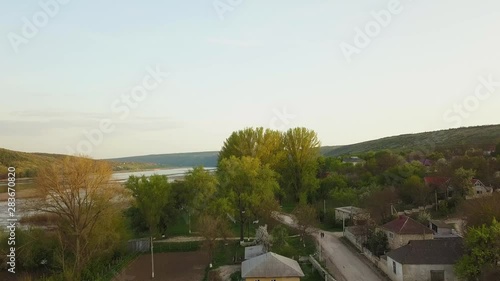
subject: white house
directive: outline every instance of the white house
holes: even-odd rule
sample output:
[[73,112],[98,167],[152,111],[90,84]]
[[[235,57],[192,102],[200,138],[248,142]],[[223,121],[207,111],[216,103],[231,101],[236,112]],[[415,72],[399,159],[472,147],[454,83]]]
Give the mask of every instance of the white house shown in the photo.
[[463,242],[461,238],[450,238],[446,239],[420,240],[411,241],[406,245],[392,251],[387,254],[387,272],[390,279],[394,281],[418,281],[422,280],[437,281],[453,281],[457,280],[454,271],[454,265],[463,254]]

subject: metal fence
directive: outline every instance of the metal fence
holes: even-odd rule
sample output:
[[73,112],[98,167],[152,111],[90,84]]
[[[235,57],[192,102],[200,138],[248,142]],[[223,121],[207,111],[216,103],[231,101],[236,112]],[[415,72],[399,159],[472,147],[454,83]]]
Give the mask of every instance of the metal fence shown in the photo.
[[128,250],[131,252],[146,252],[150,250],[150,238],[143,238],[141,239],[137,239],[129,240],[128,243]]
[[324,269],[320,263],[311,255],[309,257],[309,261],[310,261],[313,267],[321,273],[322,273],[325,278],[325,281],[336,281],[333,276],[328,273],[326,269]]

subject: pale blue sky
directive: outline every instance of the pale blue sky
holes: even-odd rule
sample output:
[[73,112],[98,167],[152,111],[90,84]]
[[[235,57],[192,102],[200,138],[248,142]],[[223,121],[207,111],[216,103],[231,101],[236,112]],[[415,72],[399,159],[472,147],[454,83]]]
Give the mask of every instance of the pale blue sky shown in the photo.
[[[386,136],[464,126],[500,123],[500,84],[474,104],[474,92],[482,77],[500,82],[500,2],[495,0],[471,1],[464,0],[450,1],[400,0],[402,10],[374,37],[369,45],[347,61],[339,45],[343,42],[354,45],[355,28],[363,29],[373,18],[370,12],[386,9],[390,1],[374,0],[345,1],[331,0],[251,0],[244,0],[221,18],[213,7],[214,0],[170,1],[116,1],[72,0],[59,7],[59,11],[31,38],[19,45],[17,54],[10,41],[13,32],[22,37],[23,20],[43,11],[38,2],[18,0],[0,2],[0,89],[1,97],[0,124],[0,147],[31,152],[67,153],[87,139],[84,132],[98,129],[100,120],[111,119],[115,130],[103,133],[103,139],[89,150],[92,157],[100,158],[148,154],[212,150],[218,150],[232,131],[252,125],[283,129],[302,125],[316,131],[324,145],[349,144]],[[123,118],[112,110],[112,104],[140,84],[149,69],[157,67],[171,75]],[[453,105],[469,101],[469,108],[460,118]],[[283,111],[294,117],[282,121]],[[216,0],[220,3],[235,3],[235,0]]]

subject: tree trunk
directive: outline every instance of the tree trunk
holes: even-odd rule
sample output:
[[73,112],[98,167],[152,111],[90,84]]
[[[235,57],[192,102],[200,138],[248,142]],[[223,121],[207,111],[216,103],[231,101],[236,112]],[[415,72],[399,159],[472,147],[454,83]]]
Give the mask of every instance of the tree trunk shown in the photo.
[[244,226],[243,215],[242,211],[240,211],[240,241],[244,241]]

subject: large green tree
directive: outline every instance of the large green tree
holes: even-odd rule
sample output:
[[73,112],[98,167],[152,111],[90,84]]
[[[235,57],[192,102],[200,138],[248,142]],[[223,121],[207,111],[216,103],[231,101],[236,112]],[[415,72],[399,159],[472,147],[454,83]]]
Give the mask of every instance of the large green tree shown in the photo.
[[473,193],[472,186],[472,180],[475,175],[475,171],[469,169],[465,169],[461,167],[454,171],[453,175],[450,180],[450,184],[454,189],[454,196],[459,196],[464,197]]
[[229,158],[225,158],[220,161],[217,173],[220,184],[219,204],[221,210],[229,210],[236,217],[240,225],[240,239],[243,240],[244,226],[258,211],[261,207],[269,198],[273,198],[275,193],[280,188],[276,179],[276,173],[270,169],[268,165],[261,165],[260,159],[244,156],[240,158],[232,156]]
[[191,196],[185,203],[190,210],[195,213],[201,213],[208,207],[208,203],[211,202],[214,197],[217,190],[218,184],[218,180],[216,175],[200,166],[201,167],[196,167],[187,174],[184,179],[184,188],[187,189]]
[[500,223],[493,219],[493,222],[489,226],[483,225],[479,227],[473,227],[469,229],[465,237],[465,255],[459,260],[455,266],[455,270],[458,276],[463,279],[469,281],[473,281],[478,280],[483,271],[491,271],[499,269],[498,262],[500,262]]
[[303,203],[307,202],[307,197],[319,187],[319,180],[317,179],[318,169],[318,158],[320,154],[320,142],[317,135],[314,131],[304,128],[293,128],[283,134],[283,144],[286,154],[285,163],[282,174],[283,176],[282,180],[285,188],[294,199]]
[[278,170],[282,163],[285,155],[282,145],[282,137],[279,131],[259,127],[257,128],[245,128],[245,129],[233,132],[225,141],[221,150],[219,153],[219,163],[223,159],[233,156],[240,158],[246,156],[259,159],[262,165],[268,164],[272,170]]
[[154,175],[147,177],[143,175],[142,177],[130,176],[125,185],[132,193],[132,195],[135,200],[134,204],[141,214],[147,223],[150,232],[152,236],[157,233],[161,219],[164,214],[165,208],[170,200],[169,197],[171,193],[171,185],[169,184],[167,176],[163,175]]

